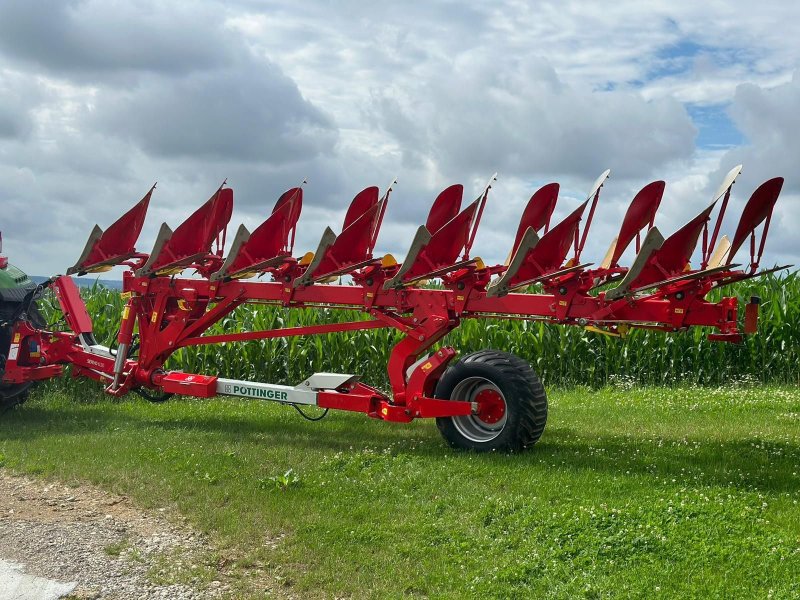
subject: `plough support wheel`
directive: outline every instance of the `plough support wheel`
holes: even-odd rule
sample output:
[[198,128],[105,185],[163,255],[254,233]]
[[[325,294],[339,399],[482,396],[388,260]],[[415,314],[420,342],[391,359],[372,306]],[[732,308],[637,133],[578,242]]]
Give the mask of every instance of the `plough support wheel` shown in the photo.
[[547,399],[543,385],[529,364],[513,354],[492,350],[485,350],[468,355],[445,372],[436,388],[436,397],[472,402],[478,405],[477,413],[470,415],[436,419],[438,428],[450,445],[455,448],[479,451],[519,451],[536,443],[543,433],[547,418]]

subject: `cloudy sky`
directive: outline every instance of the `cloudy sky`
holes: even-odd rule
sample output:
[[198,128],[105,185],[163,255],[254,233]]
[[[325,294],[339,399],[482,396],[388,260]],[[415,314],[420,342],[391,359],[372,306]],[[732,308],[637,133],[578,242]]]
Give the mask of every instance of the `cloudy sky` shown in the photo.
[[557,218],[576,206],[600,171],[612,169],[583,258],[600,260],[636,190],[656,178],[668,182],[657,223],[665,234],[671,232],[706,204],[725,172],[736,163],[745,164],[722,230],[732,233],[744,201],[761,181],[779,175],[786,177],[764,263],[800,262],[800,176],[800,4],[781,2],[614,2],[463,1],[372,3],[357,1],[323,2],[91,0],[1,0],[0,7],[0,221],[6,256],[32,275],[60,273],[74,263],[94,222],[106,227],[158,181],[139,249],[148,252],[162,220],[175,227],[226,178],[236,194],[231,231],[242,221],[252,229],[265,219],[279,193],[308,177],[296,254],[314,248],[326,224],[338,229],[349,201],[361,188],[398,179],[377,248],[402,256],[438,190],[460,181],[473,197],[495,170],[499,173],[474,250],[490,262],[505,259],[524,203],[540,184],[556,180],[562,185]]

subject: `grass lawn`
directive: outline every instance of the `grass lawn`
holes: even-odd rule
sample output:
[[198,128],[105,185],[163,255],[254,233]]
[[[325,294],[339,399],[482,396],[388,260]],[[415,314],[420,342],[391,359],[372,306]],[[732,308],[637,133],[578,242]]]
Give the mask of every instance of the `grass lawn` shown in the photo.
[[251,400],[175,400],[155,406],[133,396],[122,402],[97,397],[76,402],[65,392],[41,391],[22,407],[0,418],[0,460],[10,469],[70,481],[88,481],[131,496],[146,506],[176,508],[197,528],[211,533],[236,560],[243,575],[251,564],[267,565],[299,596],[503,598],[544,597],[656,597],[795,598],[800,596],[800,396],[798,388],[730,388],[714,389],[624,389],[551,391],[550,421],[540,444],[522,455],[479,455],[448,450],[433,423],[386,424],[355,415],[332,413],[321,423],[304,422],[292,409]]

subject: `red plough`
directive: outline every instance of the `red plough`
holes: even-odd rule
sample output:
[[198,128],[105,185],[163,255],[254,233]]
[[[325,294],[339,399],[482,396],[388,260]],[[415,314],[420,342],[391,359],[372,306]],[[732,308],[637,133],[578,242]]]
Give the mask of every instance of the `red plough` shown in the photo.
[[[225,233],[233,210],[233,191],[223,184],[206,203],[173,231],[164,223],[150,255],[134,249],[153,190],[105,232],[96,226],[82,255],[67,274],[95,273],[122,264],[126,305],[121,316],[116,353],[95,342],[90,318],[69,275],[49,280],[64,313],[69,331],[44,331],[21,313],[13,323],[12,341],[3,369],[3,384],[23,383],[60,375],[64,364],[72,365],[74,374],[101,381],[114,397],[134,391],[156,402],[174,393],[202,397],[224,394],[364,413],[380,420],[406,422],[416,418],[436,418],[444,437],[457,448],[518,450],[537,442],[546,424],[547,405],[543,387],[528,363],[501,351],[481,351],[454,363],[455,349],[437,344],[465,319],[517,318],[584,327],[604,334],[621,335],[634,326],[680,332],[696,325],[715,329],[711,339],[734,342],[756,329],[758,298],[748,303],[744,332],[738,330],[736,298],[710,302],[705,297],[712,289],[765,273],[758,270],[773,210],[784,180],[777,178],[763,183],[748,200],[732,239],[717,237],[740,166],[729,172],[710,206],[666,239],[653,224],[666,187],[662,180],[648,184],[633,199],[617,235],[597,268],[581,258],[609,170],[598,178],[584,201],[559,222],[551,226],[560,186],[551,182],[534,193],[525,207],[506,264],[489,266],[471,252],[495,177],[474,201],[462,208],[463,186],[449,186],[435,199],[425,224],[419,228],[403,263],[373,254],[392,189],[366,188],[353,198],[339,235],[326,228],[316,252],[294,257],[294,241],[303,201],[303,187],[291,188],[280,197],[267,219],[252,232],[240,225],[226,256]],[[190,346],[388,327],[404,335],[391,351],[388,366],[390,393],[371,387],[352,374],[317,373],[295,386],[241,381],[168,370],[164,364],[177,349]],[[272,330],[207,335],[210,327],[245,303],[266,303],[291,308],[319,306],[363,310],[366,320]],[[732,260],[749,239],[750,260],[743,271]],[[629,269],[618,263],[632,243],[637,253]],[[698,270],[689,265],[698,244],[702,244]],[[721,205],[714,228],[708,227],[716,204]],[[192,269],[201,277],[185,278],[179,275]],[[266,273],[272,281],[250,280]],[[347,275],[352,283],[336,282]],[[440,286],[424,285],[438,279]]]

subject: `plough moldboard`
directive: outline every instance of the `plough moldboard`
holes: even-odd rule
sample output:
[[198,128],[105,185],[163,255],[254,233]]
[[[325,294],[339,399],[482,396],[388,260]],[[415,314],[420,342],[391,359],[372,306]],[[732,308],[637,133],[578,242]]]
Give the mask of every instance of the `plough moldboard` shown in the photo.
[[[4,389],[18,390],[34,381],[61,375],[64,364],[72,366],[72,374],[99,380],[114,397],[134,391],[156,402],[176,393],[204,397],[226,394],[360,412],[381,420],[405,422],[432,416],[451,445],[482,450],[518,450],[538,441],[547,419],[547,401],[541,384],[529,364],[501,350],[483,350],[454,363],[455,349],[437,344],[464,319],[496,318],[541,320],[554,324],[578,326],[617,337],[635,327],[679,331],[695,326],[711,327],[713,340],[735,342],[756,331],[759,300],[753,297],[746,306],[743,330],[739,329],[736,297],[711,302],[705,298],[712,289],[763,274],[759,267],[773,210],[784,179],[769,179],[754,191],[731,238],[719,235],[734,183],[742,168],[730,170],[707,208],[666,238],[653,223],[665,190],[664,181],[650,182],[635,196],[607,253],[598,266],[584,261],[583,252],[608,170],[595,181],[584,201],[558,223],[551,223],[560,185],[548,183],[532,195],[523,212],[506,264],[489,266],[471,252],[495,177],[474,200],[464,206],[462,185],[449,186],[436,197],[425,224],[418,228],[404,261],[373,254],[394,183],[382,193],[376,186],[364,189],[352,199],[339,234],[327,227],[315,252],[295,257],[294,242],[304,196],[303,186],[290,189],[279,197],[267,219],[252,232],[242,225],[237,229],[226,254],[226,231],[233,211],[233,190],[223,185],[175,230],[163,223],[150,253],[140,253],[135,247],[154,188],[107,230],[96,225],[79,259],[67,272],[28,292],[6,325],[12,329],[3,368]],[[388,366],[391,393],[379,391],[349,374],[317,373],[295,386],[248,382],[167,370],[164,364],[177,349],[192,346],[388,327],[404,334],[391,351]],[[266,303],[291,308],[316,307],[359,309],[367,316],[362,321],[210,335],[209,328],[245,303]],[[91,320],[70,275],[102,272],[118,265],[124,266],[123,285],[127,302],[121,316],[116,352],[95,342]],[[32,317],[35,298],[46,287],[52,287],[70,329],[52,332]],[[633,244],[636,254],[629,268],[620,264],[621,256]],[[750,251],[745,267],[732,262]],[[689,264],[700,245],[696,269]]]

